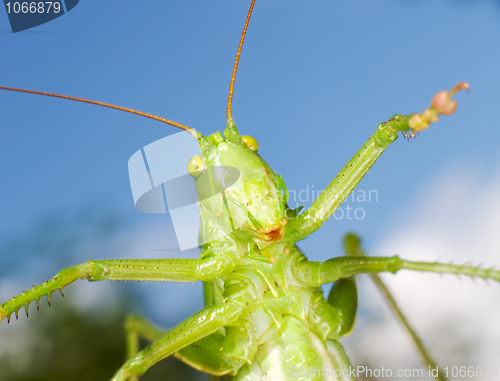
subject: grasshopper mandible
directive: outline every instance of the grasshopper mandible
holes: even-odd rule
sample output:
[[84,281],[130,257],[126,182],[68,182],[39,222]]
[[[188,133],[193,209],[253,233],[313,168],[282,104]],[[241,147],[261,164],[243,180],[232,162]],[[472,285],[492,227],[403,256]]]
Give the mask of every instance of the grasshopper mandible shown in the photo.
[[[356,288],[353,276],[361,273],[394,272],[405,269],[463,274],[499,280],[500,272],[472,267],[403,261],[397,257],[367,258],[363,256],[357,238],[352,235],[346,237],[346,256],[319,263],[307,261],[295,244],[319,228],[341,204],[388,145],[395,140],[399,132],[410,138],[424,130],[441,115],[452,114],[457,104],[450,97],[457,91],[468,86],[462,82],[449,92],[440,92],[432,99],[431,106],[420,114],[398,115],[383,123],[308,210],[303,211],[287,209],[287,192],[284,180],[271,169],[256,152],[258,148],[254,138],[240,135],[231,114],[231,105],[238,60],[253,6],[253,1],[238,50],[231,83],[227,111],[227,125],[223,136],[219,133],[206,136],[193,131],[204,155],[193,159],[188,170],[197,178],[203,170],[220,163],[238,169],[245,183],[245,188],[224,193],[224,202],[202,213],[202,219],[208,219],[219,213],[225,214],[230,202],[245,211],[247,218],[241,226],[223,239],[204,244],[202,257],[198,260],[154,260],[92,261],[64,270],[48,282],[23,293],[0,307],[0,319],[8,318],[22,307],[78,279],[101,280],[154,280],[191,282],[201,280],[205,282],[206,308],[169,332],[157,329],[141,318],[132,315],[127,321],[130,358],[115,376],[114,380],[132,379],[145,372],[151,365],[172,354],[193,366],[213,375],[228,374],[237,379],[267,375],[273,379],[289,377],[289,369],[321,369],[326,363],[339,371],[339,379],[350,379],[343,371],[351,366],[338,339],[353,330],[356,308]],[[143,336],[153,341],[152,346],[137,352],[137,336]],[[328,300],[323,298],[318,286],[336,281]],[[189,127],[161,118],[153,117],[169,124],[191,131]],[[252,202],[243,206],[241,202],[241,193],[245,193]]]

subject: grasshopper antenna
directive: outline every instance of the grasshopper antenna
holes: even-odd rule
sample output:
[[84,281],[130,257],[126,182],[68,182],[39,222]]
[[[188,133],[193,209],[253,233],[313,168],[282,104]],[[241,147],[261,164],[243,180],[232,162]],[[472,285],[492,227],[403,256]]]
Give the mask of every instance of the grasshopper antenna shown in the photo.
[[234,123],[231,113],[231,109],[234,89],[234,86],[237,70],[243,44],[248,26],[251,16],[255,2],[255,0],[252,0],[247,16],[246,20],[240,40],[239,46],[237,52],[232,74],[229,93],[226,113],[228,125],[230,123]]
[[42,95],[66,99],[87,103],[120,110],[152,119],[163,122],[170,125],[174,126],[189,132],[193,137],[197,139],[201,135],[193,129],[187,126],[168,119],[157,116],[132,109],[101,102],[76,97],[32,90],[0,86],[0,89]]

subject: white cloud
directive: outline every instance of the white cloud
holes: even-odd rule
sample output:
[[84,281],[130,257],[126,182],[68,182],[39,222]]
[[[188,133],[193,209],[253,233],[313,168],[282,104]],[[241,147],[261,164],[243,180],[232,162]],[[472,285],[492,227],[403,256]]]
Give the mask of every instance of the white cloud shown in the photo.
[[[406,259],[421,261],[437,261],[463,263],[469,261],[475,264],[484,263],[487,267],[500,264],[500,174],[485,181],[471,170],[461,169],[443,175],[428,185],[421,197],[401,213],[402,217],[393,232],[387,235],[370,255],[377,256],[387,256],[397,254]],[[464,276],[461,280],[454,276],[412,272],[403,270],[395,276],[385,274],[383,278],[404,312],[423,339],[427,347],[441,366],[500,366],[500,323],[500,285],[492,280],[487,284],[478,278],[475,282]],[[373,367],[382,366],[394,369],[418,367],[422,364],[407,335],[387,310],[377,291],[366,282],[361,282],[362,293],[361,298],[368,302],[368,319],[361,321],[353,337],[346,341],[354,363],[368,361]],[[494,379],[490,376],[481,379]]]

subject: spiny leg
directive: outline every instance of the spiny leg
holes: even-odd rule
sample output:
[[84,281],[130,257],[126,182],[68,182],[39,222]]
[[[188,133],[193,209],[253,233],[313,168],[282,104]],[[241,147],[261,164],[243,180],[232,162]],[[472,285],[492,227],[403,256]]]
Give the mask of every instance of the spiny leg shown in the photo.
[[[388,300],[391,307],[403,324],[407,328],[424,360],[432,369],[437,367],[423,346],[421,341],[407,321],[389,292],[376,273],[381,272],[390,272],[395,273],[401,269],[461,275],[467,275],[473,277],[480,277],[484,279],[492,279],[500,282],[500,271],[496,270],[470,266],[435,263],[416,262],[403,260],[396,256],[392,257],[365,257],[359,245],[355,240],[348,240],[346,247],[351,246],[353,256],[349,256],[333,258],[322,263],[309,261],[297,251],[293,253],[295,263],[291,266],[293,275],[296,281],[304,286],[313,287],[339,280],[352,278],[356,274],[369,273]],[[349,308],[343,308],[349,299],[340,297],[331,305],[341,310],[349,312]],[[350,320],[354,325],[354,320],[347,318],[347,323],[341,322],[341,328],[342,332],[348,332]],[[438,372],[437,379],[446,380],[442,372]]]
[[[370,274],[370,276],[380,291],[385,297],[391,309],[403,325],[410,335],[420,354],[425,363],[432,369],[438,369],[437,380],[446,381],[447,379],[436,363],[432,358],[426,348],[425,348],[421,339],[410,324],[397,304],[391,293],[378,275],[374,273]],[[360,245],[360,239],[354,233],[349,233],[344,237],[345,246],[351,248],[353,255],[360,255],[364,256],[364,253]]]
[[371,273],[388,272],[395,273],[402,269],[446,274],[465,275],[475,278],[491,279],[500,282],[500,270],[486,269],[478,267],[463,265],[409,261],[401,259],[397,256],[389,257],[370,257],[360,256],[338,257],[330,259],[324,262],[315,262],[309,261],[302,255],[294,250],[293,257],[294,262],[291,267],[293,275],[296,281],[307,287],[317,287],[321,285],[333,282],[339,279],[353,276],[364,273]]
[[[239,319],[245,309],[243,302],[240,298],[245,298],[241,296],[238,299],[232,300],[225,303],[206,308],[199,312],[193,315],[161,337],[156,340],[148,347],[140,352],[132,358],[128,360],[114,376],[112,381],[124,381],[134,376],[138,376],[144,373],[154,364],[194,342],[217,331],[224,326],[230,325]],[[150,329],[149,325],[143,328]]]
[[[322,263],[308,261],[300,252],[296,251],[292,254],[294,262],[291,267],[294,278],[299,283],[305,286],[312,287],[317,286],[353,276],[358,274],[367,273],[374,275],[379,272],[390,272],[395,273],[402,269],[461,275],[467,275],[473,277],[480,277],[484,279],[492,279],[500,282],[500,271],[491,269],[483,269],[479,267],[436,263],[416,262],[403,260],[396,256],[392,257],[365,257],[359,247],[355,251],[359,255],[333,258]],[[389,303],[403,323],[409,330],[426,362],[435,369],[436,365],[429,356],[423,347],[418,337],[411,328],[388,291],[378,277],[376,277],[381,282],[377,282],[378,286],[382,285],[382,291],[388,297]],[[444,376],[440,373],[438,379],[445,380]],[[352,245],[352,241],[350,246],[355,246],[359,244]]]
[[38,306],[40,298],[46,295],[50,306],[50,295],[57,290],[62,290],[66,286],[79,279],[86,279],[90,281],[112,280],[159,281],[194,282],[200,280],[212,280],[231,272],[239,254],[235,252],[227,252],[228,254],[214,256],[202,259],[163,259],[141,260],[134,259],[114,260],[90,261],[61,271],[53,278],[40,285],[22,293],[6,302],[0,306],[0,321],[6,318],[10,321],[11,314],[15,313],[17,319],[19,309],[24,306],[27,312],[30,303],[36,300]]
[[400,115],[395,115],[388,121],[380,124],[375,132],[351,159],[313,203],[310,208],[295,218],[289,221],[289,227],[299,232],[299,239],[303,239],[316,230],[329,218],[348,196],[388,146],[396,140],[400,131],[406,137],[413,137],[419,132],[427,128],[430,122],[438,121],[438,114],[447,115],[453,113],[456,107],[456,102],[449,97],[461,89],[469,89],[468,85],[462,82],[448,93],[443,91],[435,95],[431,103],[431,107],[425,110],[422,114]]

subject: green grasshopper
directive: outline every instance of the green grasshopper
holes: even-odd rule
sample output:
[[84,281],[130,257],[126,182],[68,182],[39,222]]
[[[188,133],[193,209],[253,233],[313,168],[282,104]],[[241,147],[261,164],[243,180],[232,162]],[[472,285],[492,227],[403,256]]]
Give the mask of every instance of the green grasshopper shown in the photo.
[[[287,380],[299,377],[303,380],[339,379],[352,380],[351,364],[340,342],[341,338],[350,334],[354,328],[357,306],[356,274],[371,273],[381,290],[387,291],[376,274],[380,272],[395,273],[402,269],[467,275],[500,281],[500,272],[477,267],[407,261],[396,257],[365,257],[361,249],[358,238],[351,233],[345,237],[345,255],[319,263],[308,260],[295,244],[321,227],[348,196],[382,153],[401,134],[409,139],[426,129],[442,115],[451,115],[457,106],[451,95],[469,86],[461,82],[449,92],[441,91],[434,96],[429,107],[419,114],[396,115],[378,126],[375,132],[346,165],[307,210],[291,209],[287,206],[288,193],[285,183],[258,154],[258,144],[254,138],[240,135],[231,114],[234,85],[240,54],[254,4],[253,0],[245,24],[238,49],[230,86],[227,108],[227,126],[224,131],[205,136],[182,124],[134,110],[79,98],[6,87],[0,88],[76,100],[114,108],[159,120],[190,132],[198,142],[202,154],[187,162],[187,170],[197,181],[205,176],[214,182],[225,180],[216,177],[211,170],[217,166],[237,168],[243,185],[223,189],[219,201],[212,204],[200,201],[203,236],[202,253],[199,259],[111,260],[90,261],[61,271],[54,278],[15,297],[0,306],[0,320],[8,320],[22,308],[47,296],[79,279],[92,281],[113,280],[204,282],[205,308],[170,330],[160,329],[138,315],[127,316],[126,325],[128,359],[111,380],[135,380],[157,362],[171,355],[212,376],[232,380]],[[390,303],[410,332],[426,363],[435,368],[435,364],[395,304]],[[227,218],[233,227],[223,238],[212,239]],[[324,299],[320,286],[334,282],[330,295]],[[152,341],[151,345],[139,352],[139,337]],[[325,367],[334,374],[315,373]]]

